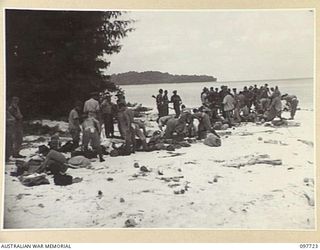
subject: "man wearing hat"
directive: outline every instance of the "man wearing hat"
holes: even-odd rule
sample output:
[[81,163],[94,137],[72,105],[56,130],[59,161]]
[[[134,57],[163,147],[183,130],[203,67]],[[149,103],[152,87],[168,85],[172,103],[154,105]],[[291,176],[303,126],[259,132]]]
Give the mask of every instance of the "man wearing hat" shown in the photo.
[[174,103],[173,104],[173,105],[176,115],[175,117],[177,118],[179,117],[181,112],[180,107],[180,106],[182,103],[181,97],[178,95],[177,94],[177,90],[173,90],[173,96],[172,94],[170,102]]
[[90,94],[91,98],[85,102],[83,112],[89,116],[99,120],[100,106],[98,100],[98,92],[93,92]]

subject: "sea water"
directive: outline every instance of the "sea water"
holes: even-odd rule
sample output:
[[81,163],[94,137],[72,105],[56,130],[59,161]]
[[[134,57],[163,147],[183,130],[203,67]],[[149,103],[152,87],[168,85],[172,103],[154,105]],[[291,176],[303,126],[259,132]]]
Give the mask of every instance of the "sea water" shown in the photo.
[[176,90],[182,99],[183,103],[188,107],[197,107],[201,106],[200,95],[204,87],[211,88],[209,87],[220,88],[221,85],[227,85],[230,89],[235,88],[239,91],[245,86],[249,87],[255,84],[259,87],[267,82],[270,87],[278,86],[281,94],[285,94],[296,95],[299,100],[299,107],[307,109],[312,109],[314,100],[314,78],[304,78],[302,79],[269,80],[249,81],[216,82],[202,82],[180,83],[145,84],[143,85],[123,85],[119,86],[125,91],[126,100],[132,103],[138,103],[143,105],[143,106],[155,108],[155,100],[151,95],[157,95],[159,89],[168,90],[168,96],[170,100],[173,90]]

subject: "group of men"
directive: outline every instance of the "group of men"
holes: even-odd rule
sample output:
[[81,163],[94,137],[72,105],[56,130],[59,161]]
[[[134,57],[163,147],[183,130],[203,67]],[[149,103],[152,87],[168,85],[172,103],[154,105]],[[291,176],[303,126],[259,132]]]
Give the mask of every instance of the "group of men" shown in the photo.
[[174,89],[173,94],[170,99],[169,101],[169,99],[167,90],[159,89],[159,92],[157,96],[152,96],[156,99],[156,103],[158,111],[159,116],[158,119],[162,117],[170,115],[169,114],[169,103],[171,103],[173,104],[173,108],[175,112],[176,115],[175,116],[176,118],[180,116],[181,111],[180,107],[182,103],[182,101],[181,97],[177,94],[177,90],[175,90]]
[[[238,92],[236,88],[230,89],[226,86],[221,86],[221,89],[211,87],[210,89],[204,88],[201,94],[202,107],[192,110],[182,105],[182,100],[175,89],[169,101],[168,95],[168,91],[159,90],[159,94],[155,97],[159,116],[157,120],[160,130],[164,130],[165,125],[164,138],[177,138],[192,137],[197,136],[199,140],[206,138],[207,134],[211,133],[218,136],[215,130],[222,128],[217,125],[226,125],[229,127],[241,122],[256,121],[271,121],[278,116],[281,120],[282,104],[282,100],[285,100],[290,112],[290,119],[294,119],[297,108],[299,102],[296,96],[287,94],[281,95],[278,86],[269,88],[267,83],[259,88],[256,85],[242,88],[244,89]],[[146,140],[147,134],[144,123],[134,118],[134,112],[127,107],[123,93],[117,93],[118,100],[116,104],[111,101],[111,95],[108,93],[100,97],[98,92],[91,93],[91,98],[86,101],[83,106],[81,102],[77,101],[69,114],[69,131],[71,135],[74,149],[80,146],[80,135],[82,130],[82,150],[88,150],[89,142],[93,149],[98,153],[100,161],[104,161],[100,142],[102,124],[104,124],[106,138],[110,138],[114,137],[114,120],[117,120],[119,131],[121,136],[124,140],[124,153],[128,155],[135,152],[137,148],[136,143],[136,136],[140,139],[143,150],[148,151],[148,145]],[[17,158],[22,158],[25,156],[20,155],[20,151],[23,138],[23,125],[22,127],[23,116],[19,108],[19,97],[13,97],[10,105],[6,110],[6,162],[10,156]],[[176,114],[169,115],[169,103],[173,103],[173,108]],[[198,119],[198,127],[195,127],[193,121]]]
[[[294,119],[299,101],[295,95],[281,95],[278,86],[269,88],[267,83],[259,88],[256,85],[248,87],[246,86],[238,92],[236,88],[230,89],[226,86],[221,86],[220,90],[212,87],[209,89],[205,87],[201,94],[201,101],[202,105],[200,108],[194,109],[192,114],[191,109],[185,108],[185,105],[181,105],[182,109],[181,112],[179,103],[179,113],[176,112],[176,115],[170,115],[161,113],[161,105],[157,104],[159,115],[158,122],[160,130],[163,130],[165,125],[164,137],[171,138],[175,135],[179,135],[183,137],[187,136],[191,137],[196,136],[200,139],[204,139],[208,133],[216,134],[215,130],[220,129],[226,126],[231,127],[242,122],[271,121],[277,117],[281,119],[282,105],[282,100],[286,101],[287,108],[290,110],[290,119]],[[162,89],[160,89],[156,100],[163,100]],[[195,127],[193,123],[194,118],[198,120],[198,127]]]
[[82,147],[84,151],[88,150],[89,143],[91,143],[92,148],[97,152],[100,158],[100,161],[104,161],[102,156],[102,152],[100,144],[101,127],[104,123],[105,134],[107,138],[114,138],[114,120],[116,119],[118,123],[118,126],[121,137],[125,140],[124,149],[127,155],[135,153],[136,147],[135,143],[136,143],[135,137],[137,136],[141,139],[144,150],[146,146],[146,130],[144,124],[140,121],[134,119],[134,114],[133,110],[127,108],[123,93],[117,93],[118,99],[116,104],[111,101],[111,95],[107,94],[100,97],[98,93],[95,92],[91,94],[91,98],[85,102],[83,108],[81,102],[76,102],[75,107],[69,112],[69,131],[72,137],[74,147],[79,147],[80,137],[80,133],[82,130]]
[[201,101],[203,106],[207,109],[212,122],[219,120],[221,114],[228,122],[229,126],[231,126],[235,123],[252,121],[257,121],[259,119],[266,121],[271,121],[278,116],[282,120],[281,114],[282,110],[282,100],[285,100],[290,110],[290,119],[294,119],[297,108],[299,102],[296,96],[286,94],[282,96],[278,87],[278,86],[269,88],[268,83],[258,88],[257,85],[251,86],[249,88],[246,86],[238,92],[236,88],[230,89],[226,86],[221,86],[221,89],[211,87],[210,90],[208,88],[204,88],[201,94]]

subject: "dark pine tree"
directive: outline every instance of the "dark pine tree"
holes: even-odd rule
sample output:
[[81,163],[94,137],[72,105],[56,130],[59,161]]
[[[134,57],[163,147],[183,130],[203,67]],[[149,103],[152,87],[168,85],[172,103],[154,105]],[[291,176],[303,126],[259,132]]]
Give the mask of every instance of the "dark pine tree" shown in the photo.
[[116,86],[110,81],[109,77],[104,75],[103,71],[109,66],[110,62],[105,61],[103,55],[117,53],[121,50],[120,40],[132,30],[130,26],[132,20],[121,20],[122,12],[116,11],[57,11],[23,10],[6,10],[6,69],[7,103],[13,95],[21,98],[21,109],[25,116],[42,116],[55,117],[65,115],[73,105],[75,100],[85,100],[91,91],[115,90]]

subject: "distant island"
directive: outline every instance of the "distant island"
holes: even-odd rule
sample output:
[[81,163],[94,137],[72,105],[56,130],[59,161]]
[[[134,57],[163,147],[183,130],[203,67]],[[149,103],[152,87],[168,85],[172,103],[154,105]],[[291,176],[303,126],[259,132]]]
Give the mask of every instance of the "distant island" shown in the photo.
[[168,73],[164,73],[157,71],[151,71],[139,72],[131,71],[126,73],[114,74],[111,75],[111,81],[118,85],[130,85],[145,84],[168,83],[176,83],[199,82],[214,82],[218,79],[212,76],[202,75],[173,75]]

